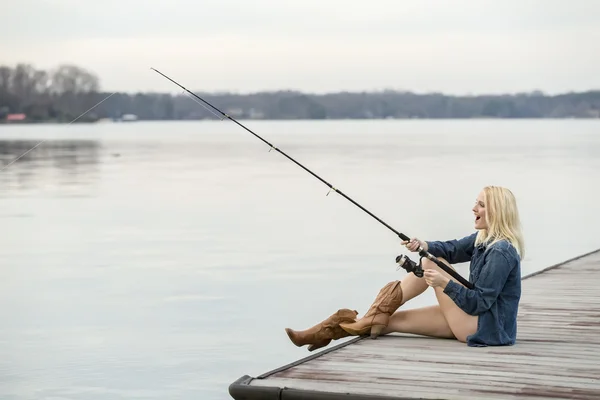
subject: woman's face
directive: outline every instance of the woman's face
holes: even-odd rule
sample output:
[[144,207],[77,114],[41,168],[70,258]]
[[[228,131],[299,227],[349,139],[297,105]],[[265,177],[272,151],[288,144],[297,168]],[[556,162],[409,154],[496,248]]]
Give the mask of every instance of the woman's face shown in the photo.
[[488,227],[486,213],[485,194],[483,190],[479,193],[475,205],[472,210],[474,213],[475,218],[475,222],[474,227],[478,230],[487,229]]

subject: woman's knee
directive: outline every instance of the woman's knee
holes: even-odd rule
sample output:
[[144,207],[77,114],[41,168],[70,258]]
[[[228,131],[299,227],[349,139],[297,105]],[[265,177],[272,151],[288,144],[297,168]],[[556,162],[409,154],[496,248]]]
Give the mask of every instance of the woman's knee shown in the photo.
[[[435,262],[429,259],[424,257],[422,260],[422,265],[424,269],[430,268],[429,269],[435,268],[439,268]],[[446,260],[445,259],[440,257],[436,257],[436,259],[442,262],[448,266],[451,267],[450,263]]]
[[[440,267],[433,261],[429,259],[423,257],[422,262],[422,268],[425,270],[430,269],[434,269],[438,271],[448,278],[451,278],[451,275],[446,271]],[[443,258],[437,258],[437,259],[449,267],[450,269],[455,270],[453,266]]]

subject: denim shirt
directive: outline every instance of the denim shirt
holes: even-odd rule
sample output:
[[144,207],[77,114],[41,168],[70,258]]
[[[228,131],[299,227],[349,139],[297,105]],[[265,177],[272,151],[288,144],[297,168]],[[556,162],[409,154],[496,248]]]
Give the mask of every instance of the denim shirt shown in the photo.
[[468,289],[453,280],[449,281],[444,291],[462,310],[471,315],[479,316],[477,330],[474,334],[467,337],[468,346],[477,347],[501,345],[512,345],[516,342],[517,324],[517,314],[521,293],[521,281],[520,256],[510,242],[503,240],[488,246],[484,245],[475,246],[476,232],[459,240],[441,241],[427,241],[428,251],[434,256],[443,258],[452,264],[470,261],[470,272],[469,281],[474,285],[474,289]]

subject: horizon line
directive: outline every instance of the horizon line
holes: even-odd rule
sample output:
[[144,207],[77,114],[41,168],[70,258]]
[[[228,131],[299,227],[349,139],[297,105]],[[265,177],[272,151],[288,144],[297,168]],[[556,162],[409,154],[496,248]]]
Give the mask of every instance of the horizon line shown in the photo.
[[[201,93],[205,95],[223,95],[246,96],[265,94],[293,93],[302,95],[323,96],[345,94],[363,94],[372,95],[389,93],[394,94],[405,94],[419,96],[429,96],[434,95],[446,97],[464,98],[475,97],[511,97],[527,95],[532,97],[536,96],[545,97],[555,97],[567,95],[600,93],[600,88],[593,88],[582,90],[571,90],[558,92],[551,94],[539,89],[535,89],[527,91],[488,93],[481,93],[477,94],[473,93],[457,94],[439,91],[430,91],[422,92],[404,89],[382,89],[346,90],[342,89],[334,91],[320,92],[315,92],[306,90],[286,88],[268,89],[249,91],[225,90],[204,91],[188,89],[195,93]],[[168,91],[146,90],[116,90],[101,88],[96,91],[102,93],[114,92],[116,94],[125,94],[129,95],[146,94],[170,95],[174,96],[185,95],[181,90]]]

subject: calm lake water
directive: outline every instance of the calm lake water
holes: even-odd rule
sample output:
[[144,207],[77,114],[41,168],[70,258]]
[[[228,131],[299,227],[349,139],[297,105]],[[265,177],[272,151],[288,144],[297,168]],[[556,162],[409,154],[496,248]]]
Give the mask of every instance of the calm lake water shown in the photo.
[[[232,122],[209,121],[82,125],[0,126],[0,166],[43,140],[40,146],[0,173],[0,223],[3,231],[0,252],[0,390],[3,400],[48,399],[228,399],[227,386],[243,374],[257,375],[311,354],[290,344],[283,328],[305,329],[342,307],[357,309],[362,316],[384,283],[404,277],[405,271],[396,271],[395,256],[405,252],[392,232],[338,194],[328,194],[327,186]],[[532,121],[482,120],[474,121],[240,121],[310,169],[402,233],[424,239],[457,239],[473,232],[472,206],[481,187],[489,183],[511,187],[518,199],[528,248],[523,265],[524,275],[600,247],[600,121],[558,120]],[[436,302],[430,290],[404,307],[418,307]],[[463,264],[457,270],[467,278],[469,265]]]

